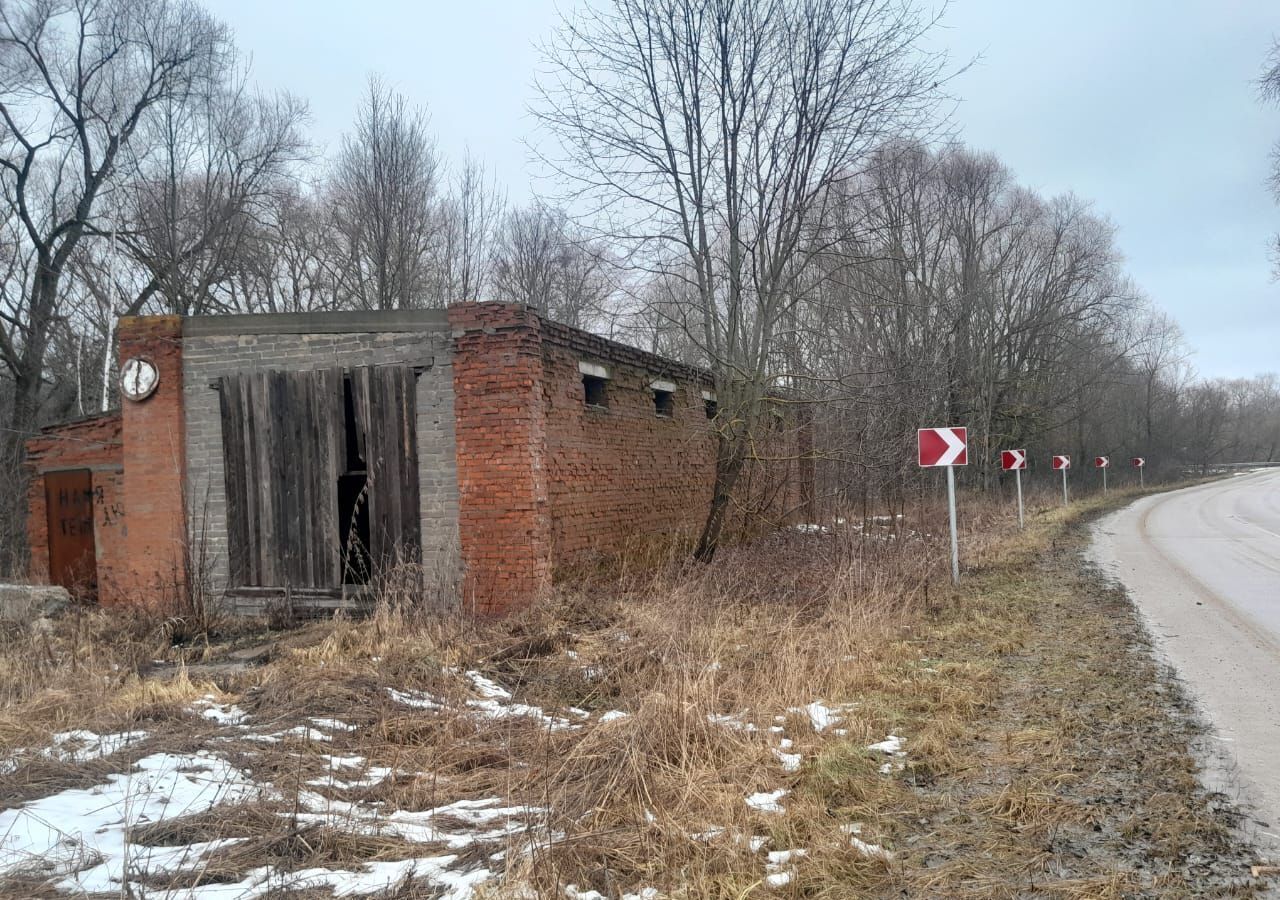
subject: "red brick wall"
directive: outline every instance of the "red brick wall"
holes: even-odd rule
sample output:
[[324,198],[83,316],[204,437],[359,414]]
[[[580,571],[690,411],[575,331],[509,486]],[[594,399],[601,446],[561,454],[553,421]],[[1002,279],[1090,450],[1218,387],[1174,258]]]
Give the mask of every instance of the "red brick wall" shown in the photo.
[[[714,473],[715,441],[701,392],[710,388],[702,372],[590,335],[547,322],[543,331],[544,396],[547,412],[547,444],[554,564],[558,569],[599,553],[617,553],[637,538],[696,534],[706,516]],[[579,361],[603,364],[609,371],[607,411],[586,406]],[[657,416],[651,385],[654,380],[673,382],[676,388],[673,417]]]
[[[711,387],[705,373],[581,331],[541,320],[533,310],[506,304],[467,304],[451,307],[461,550],[466,571],[464,597],[467,607],[484,614],[503,614],[527,605],[557,570],[599,555],[624,551],[633,540],[696,535],[706,517],[715,470],[715,437],[701,393]],[[779,461],[751,465],[741,484],[741,507],[781,522],[802,501],[808,464],[794,458],[805,433],[788,412],[789,425],[765,442]],[[599,363],[609,370],[607,410],[586,406],[579,362]],[[651,384],[658,380],[677,386],[672,417],[658,417]]]
[[142,601],[168,599],[183,583],[185,529],[184,494],[185,469],[182,352],[182,319],[177,316],[122,317],[118,328],[120,363],[134,356],[148,358],[159,371],[159,387],[150,397],[138,403],[122,398],[124,487],[123,504],[128,517],[127,551],[132,570],[120,589],[128,599]]
[[489,615],[506,613],[528,603],[550,578],[550,534],[548,513],[545,416],[541,401],[543,389],[541,338],[537,314],[513,304],[463,304],[450,307],[449,319],[453,332],[453,376],[459,512],[458,527],[464,568],[463,601],[466,609]]
[[44,472],[61,469],[90,469],[93,489],[94,531],[99,601],[109,603],[119,600],[120,582],[125,572],[127,557],[124,546],[125,524],[122,511],[120,466],[122,456],[120,415],[113,413],[48,428],[27,442],[26,464],[30,471],[28,502],[29,577],[35,582],[47,582],[49,578],[49,553]]

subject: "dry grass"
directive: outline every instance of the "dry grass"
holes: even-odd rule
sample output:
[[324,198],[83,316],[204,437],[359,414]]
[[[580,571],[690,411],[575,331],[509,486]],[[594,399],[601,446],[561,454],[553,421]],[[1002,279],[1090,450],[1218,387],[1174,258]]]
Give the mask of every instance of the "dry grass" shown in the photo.
[[[542,810],[524,832],[474,844],[463,852],[480,861],[503,851],[508,877],[494,894],[560,896],[568,883],[614,896],[649,885],[670,897],[1111,897],[1248,896],[1252,889],[1227,817],[1198,787],[1188,746],[1195,729],[1149,659],[1127,602],[1078,569],[1079,522],[1090,508],[1034,510],[1026,533],[1012,531],[1007,508],[966,503],[966,583],[957,591],[947,582],[939,538],[910,533],[937,529],[937,513],[890,539],[886,528],[821,534],[787,532],[723,553],[713,566],[694,568],[653,555],[593,572],[520,616],[490,624],[424,611],[408,596],[387,595],[371,619],[312,625],[264,666],[207,680],[149,675],[154,659],[216,658],[223,647],[175,648],[154,621],[120,611],[79,612],[48,634],[12,635],[0,651],[0,746],[44,747],[54,732],[82,726],[102,732],[145,728],[147,743],[91,764],[54,763],[31,756],[0,784],[6,806],[125,769],[138,754],[164,748],[211,746],[278,793],[276,799],[161,823],[135,836],[142,844],[169,845],[234,837],[241,842],[213,855],[200,878],[222,882],[268,862],[287,870],[424,856],[441,848],[299,819],[299,790],[389,810],[428,810],[469,798],[491,797]],[[322,742],[304,737],[264,744],[192,714],[192,703],[207,694],[245,709],[259,732],[283,732],[314,717],[335,717],[355,727]],[[552,729],[536,718],[485,719],[468,711],[476,692],[459,673],[474,669],[497,681],[523,702],[560,716],[572,706],[592,713],[577,729]],[[331,776],[324,754],[353,754],[398,773],[372,786],[307,785]],[[751,848],[751,837],[765,838],[765,850],[805,849],[786,884],[769,884],[764,853]],[[842,721],[818,732],[801,708],[817,699],[841,710]],[[447,710],[417,710],[394,701],[386,689],[426,692]],[[770,814],[748,807],[745,796],[782,788],[784,813]],[[891,734],[905,738],[901,759],[867,748]],[[784,734],[801,767],[785,772],[776,751]],[[629,715],[601,722],[609,709]]]

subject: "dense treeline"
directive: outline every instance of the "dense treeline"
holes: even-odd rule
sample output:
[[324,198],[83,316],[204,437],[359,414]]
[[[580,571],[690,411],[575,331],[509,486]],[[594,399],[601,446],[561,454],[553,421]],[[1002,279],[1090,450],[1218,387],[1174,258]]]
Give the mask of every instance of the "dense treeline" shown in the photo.
[[[312,150],[304,100],[257,91],[225,28],[195,4],[178,0],[105,0],[70,5],[15,2],[0,17],[0,266],[0,408],[5,471],[18,472],[22,439],[39,425],[113,406],[113,328],[119,314],[256,312],[430,307],[473,298],[527,301],[555,318],[712,368],[721,400],[723,487],[753,450],[765,394],[812,401],[827,488],[844,496],[894,498],[915,483],[911,441],[918,424],[969,424],[975,463],[965,475],[975,487],[994,485],[993,452],[1009,445],[1086,455],[1144,455],[1166,467],[1275,459],[1280,451],[1280,385],[1273,376],[1231,381],[1197,378],[1178,328],[1127,279],[1112,225],[1077,196],[1044,198],[1020,185],[995,155],[930,140],[946,60],[921,54],[917,42],[935,24],[904,0],[744,0],[620,0],[604,10],[575,13],[546,53],[551,82],[538,88],[542,167],[560,177],[560,198],[511,204],[479,159],[442,159],[423,109],[374,78],[337,153],[325,160]],[[0,568],[11,567],[21,552],[22,484],[11,476],[0,498]]]
[[848,229],[832,245],[831,275],[819,280],[803,331],[813,337],[804,354],[817,362],[816,377],[847,386],[853,403],[834,406],[832,445],[863,448],[850,462],[858,476],[847,480],[889,492],[913,476],[912,433],[918,423],[968,424],[974,456],[965,477],[987,489],[999,475],[999,449],[1028,447],[1033,463],[1046,468],[1050,453],[1070,453],[1080,466],[1096,455],[1109,455],[1121,466],[1131,456],[1145,456],[1157,469],[1238,460],[1274,460],[1280,428],[1280,393],[1274,376],[1235,381],[1195,379],[1178,326],[1150,303],[1125,275],[1114,226],[1075,196],[1045,198],[1021,186],[995,156],[956,146],[933,151],[916,143],[878,150],[869,172],[844,191]]

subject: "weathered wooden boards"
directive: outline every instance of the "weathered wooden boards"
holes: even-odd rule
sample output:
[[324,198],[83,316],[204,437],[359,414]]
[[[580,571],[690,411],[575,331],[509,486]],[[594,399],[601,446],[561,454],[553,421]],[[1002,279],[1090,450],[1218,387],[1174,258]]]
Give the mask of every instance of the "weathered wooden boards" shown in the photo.
[[[219,380],[227,503],[227,527],[232,587],[342,589],[342,545],[350,537],[339,533],[338,478],[348,470],[347,431],[354,428],[360,457],[367,460],[370,548],[375,569],[403,559],[419,559],[420,539],[414,373],[404,366],[306,371],[268,371],[224,376]],[[354,415],[348,418],[344,400],[344,382],[349,381]]]
[[415,376],[410,368],[397,366],[353,368],[350,375],[358,440],[368,465],[370,548],[374,570],[400,562],[420,560],[420,532],[415,403]]

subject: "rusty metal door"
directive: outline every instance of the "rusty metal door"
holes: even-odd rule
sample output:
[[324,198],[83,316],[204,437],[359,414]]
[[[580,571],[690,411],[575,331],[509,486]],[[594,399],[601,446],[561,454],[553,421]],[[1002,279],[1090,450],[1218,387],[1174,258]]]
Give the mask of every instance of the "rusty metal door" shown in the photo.
[[74,596],[90,600],[96,596],[97,582],[92,477],[89,469],[46,472],[44,476],[45,484],[51,582],[64,586]]

